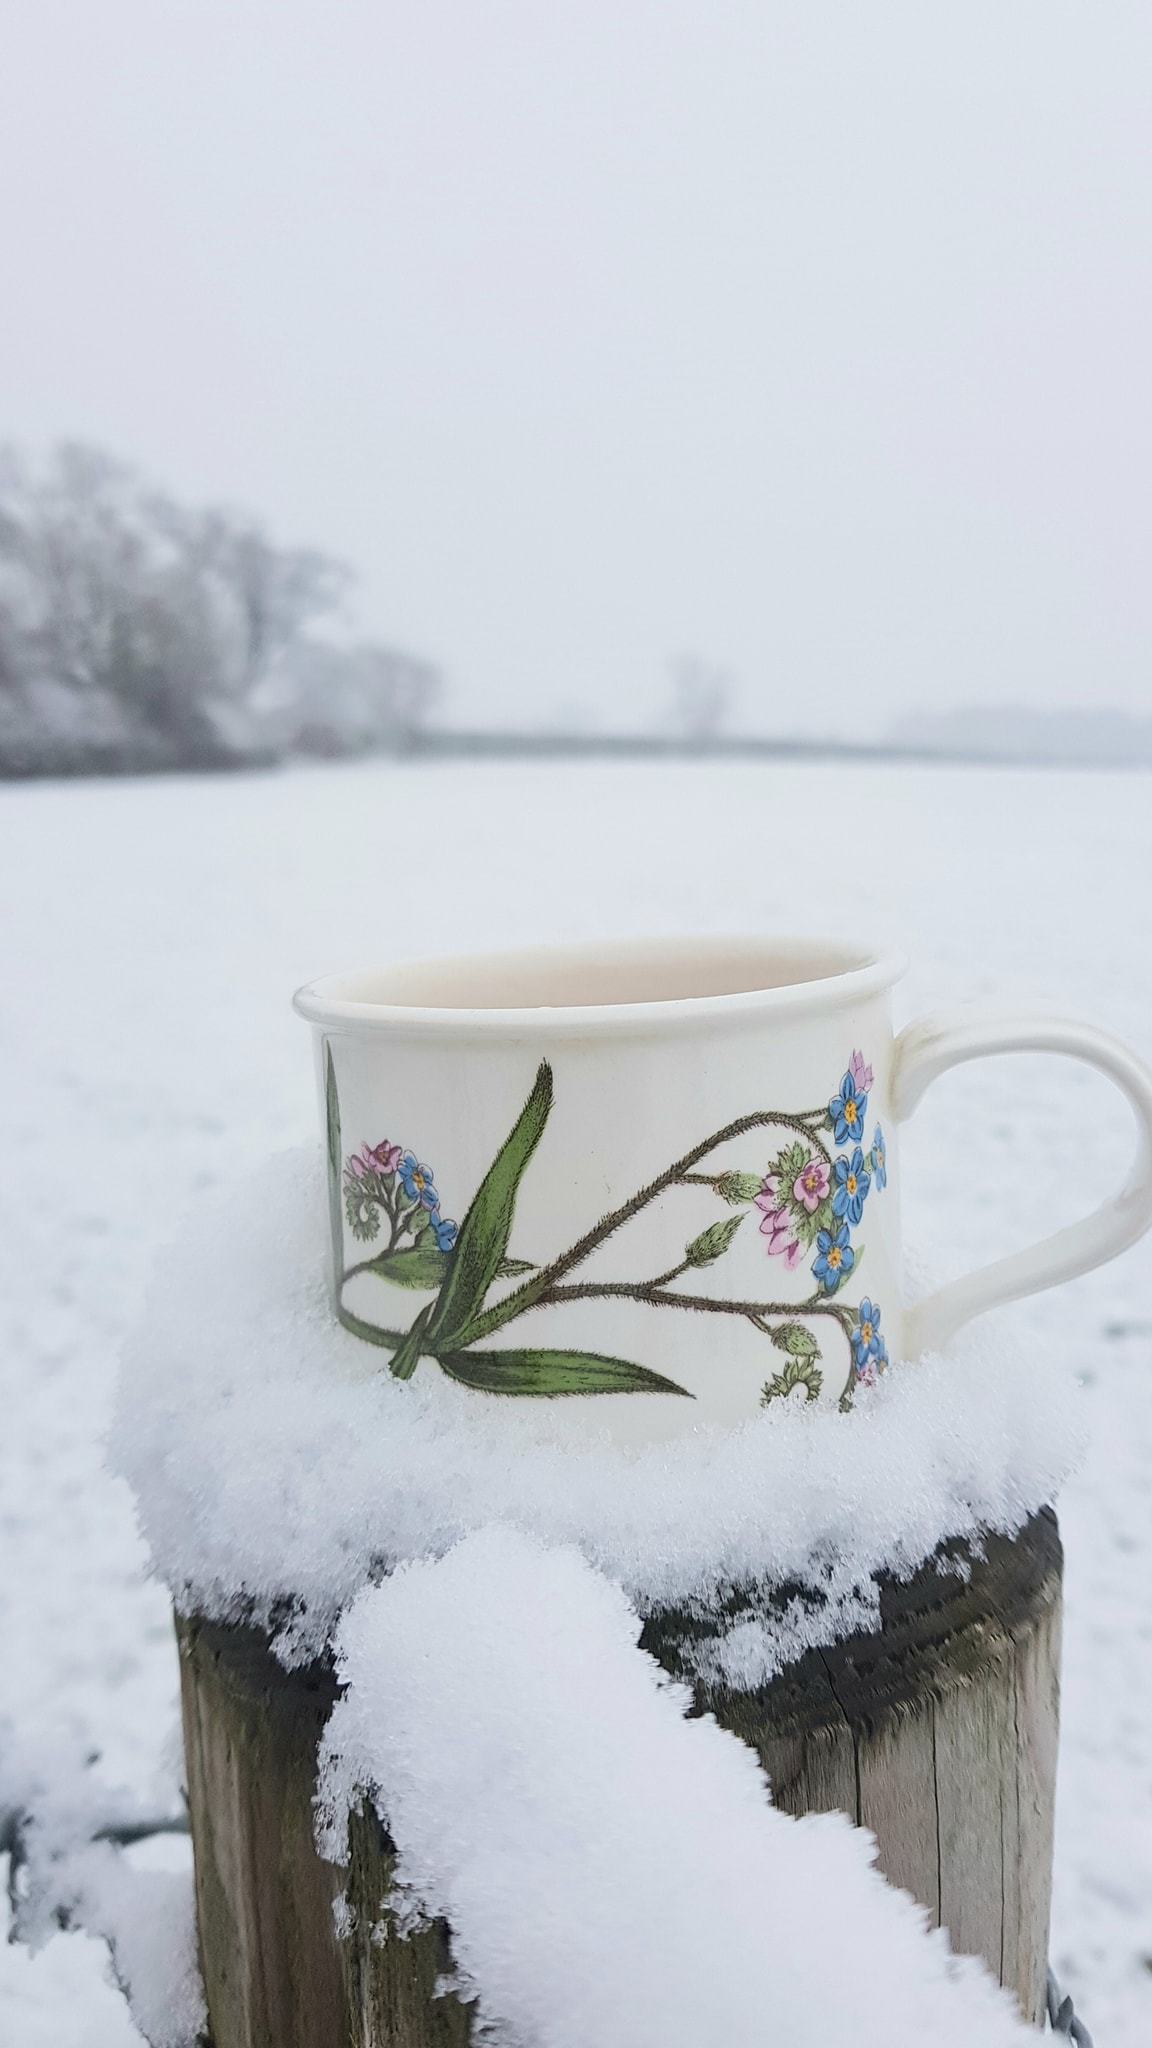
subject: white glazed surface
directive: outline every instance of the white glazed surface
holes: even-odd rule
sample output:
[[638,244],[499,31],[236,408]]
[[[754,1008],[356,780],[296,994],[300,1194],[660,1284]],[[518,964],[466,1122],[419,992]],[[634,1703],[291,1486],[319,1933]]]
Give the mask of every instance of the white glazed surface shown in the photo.
[[[659,1372],[692,1398],[634,1390],[563,1399],[575,1429],[588,1409],[623,1442],[647,1441],[707,1423],[738,1424],[771,1398],[847,1405],[859,1379],[942,1341],[981,1310],[1102,1262],[1140,1234],[1152,1219],[1152,1082],[1130,1054],[1091,1028],[1035,1019],[934,1019],[893,1039],[889,993],[903,963],[826,941],[760,939],[615,945],[424,963],[337,977],[300,992],[296,1005],[315,1027],[322,1106],[327,1098],[329,1058],[339,1106],[341,1174],[365,1146],[396,1145],[433,1168],[441,1215],[459,1223],[523,1108],[543,1059],[551,1072],[552,1110],[517,1190],[508,1256],[545,1268],[711,1134],[747,1117],[780,1116],[714,1146],[692,1171],[765,1180],[784,1146],[795,1141],[834,1168],[855,1149],[827,1116],[810,1143],[786,1119],[827,1112],[854,1060],[872,1070],[862,1134],[866,1165],[882,1130],[888,1174],[872,1173],[860,1217],[848,1223],[853,1270],[833,1294],[815,1269],[820,1243],[805,1244],[793,1262],[772,1251],[771,1198],[730,1202],[699,1180],[668,1186],[558,1278],[561,1287],[652,1290],[707,1228],[730,1219],[737,1226],[721,1257],[661,1282],[657,1302],[620,1291],[540,1303],[468,1346],[469,1356],[517,1346],[611,1357]],[[1142,1123],[1142,1151],[1125,1190],[1084,1225],[957,1284],[910,1313],[904,1309],[897,1125],[940,1071],[980,1052],[1035,1047],[1072,1052],[1107,1070],[1128,1095]],[[361,1322],[402,1334],[432,1298],[363,1271],[337,1285],[340,1306]],[[340,1274],[376,1255],[386,1238],[357,1243],[343,1213],[337,1263]],[[863,1302],[879,1309],[879,1343],[866,1358],[852,1332]],[[803,1378],[791,1385],[788,1343],[798,1328],[807,1333]],[[527,1283],[522,1276],[494,1281],[485,1299],[489,1308]],[[721,1312],[675,1306],[685,1294],[734,1305]],[[423,1354],[414,1369],[436,1372],[436,1358]],[[521,1397],[474,1392],[476,1401]]]

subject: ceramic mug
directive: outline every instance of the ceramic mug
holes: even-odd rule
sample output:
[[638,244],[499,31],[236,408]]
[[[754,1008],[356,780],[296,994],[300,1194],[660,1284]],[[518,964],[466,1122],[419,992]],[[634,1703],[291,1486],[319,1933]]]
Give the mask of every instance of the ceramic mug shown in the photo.
[[[924,1018],[894,1036],[890,1000],[902,959],[818,940],[696,939],[608,944],[419,962],[326,978],[298,992],[295,1007],[314,1027],[326,1139],[335,1308],[347,1330],[385,1352],[394,1376],[441,1374],[479,1400],[580,1396],[617,1435],[639,1441],[703,1422],[733,1424],[779,1401],[849,1403],[891,1363],[939,1346],[976,1314],[1093,1269],[1134,1242],[1152,1223],[1152,1076],[1122,1044],[1089,1026],[1042,1016],[951,1013]],[[1124,1189],[1087,1219],[953,1283],[911,1308],[903,1302],[897,1133],[934,1079],[959,1062],[1004,1051],[1067,1052],[1106,1073],[1130,1099],[1140,1127],[1140,1156]]]

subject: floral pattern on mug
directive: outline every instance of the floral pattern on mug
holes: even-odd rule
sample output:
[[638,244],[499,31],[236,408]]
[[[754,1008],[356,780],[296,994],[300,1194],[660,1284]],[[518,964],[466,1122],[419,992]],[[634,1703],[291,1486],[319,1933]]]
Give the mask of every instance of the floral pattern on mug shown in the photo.
[[856,1323],[851,1335],[851,1341],[858,1376],[878,1358],[882,1347],[879,1331],[881,1311],[870,1299],[864,1298],[860,1303],[856,1313]]
[[793,1235],[787,1210],[777,1201],[775,1177],[771,1177],[771,1184],[766,1180],[762,1189],[754,1198],[754,1206],[763,1213],[759,1231],[768,1240],[766,1248],[770,1256],[782,1256],[787,1270],[792,1270],[799,1262],[802,1254],[799,1240]]
[[836,1160],[834,1170],[836,1183],[832,1198],[833,1213],[853,1225],[860,1223],[864,1205],[871,1183],[871,1176],[861,1147],[857,1146],[851,1157],[843,1155]]
[[851,1056],[848,1070],[858,1091],[866,1096],[872,1091],[874,1077],[872,1067],[868,1065],[859,1051],[854,1049]]
[[352,1235],[362,1242],[373,1242],[387,1225],[387,1253],[396,1252],[408,1240],[413,1249],[431,1236],[438,1250],[447,1253],[455,1246],[457,1223],[443,1218],[431,1168],[418,1162],[414,1154],[386,1139],[374,1145],[364,1144],[346,1160],[343,1177],[344,1210]]
[[793,1196],[809,1214],[814,1214],[829,1193],[829,1169],[826,1161],[818,1158],[811,1158],[793,1183]]
[[[829,1102],[828,1113],[837,1144],[841,1144],[862,1138],[868,1103],[868,1091],[862,1087],[851,1068],[844,1074],[838,1093]],[[861,1065],[860,1074],[870,1074],[872,1070]]]
[[813,1273],[825,1293],[835,1293],[851,1272],[857,1257],[851,1245],[848,1225],[843,1223],[836,1231],[821,1231],[817,1238],[818,1255],[813,1264]]
[[[343,1157],[340,1135],[340,1108],[330,1048],[326,1052],[329,1179],[340,1319],[355,1334],[392,1352],[390,1372],[404,1380],[428,1357],[451,1379],[478,1392],[549,1396],[614,1392],[642,1392],[684,1396],[687,1390],[638,1363],[587,1351],[488,1348],[485,1339],[535,1309],[571,1300],[630,1299],[654,1309],[737,1317],[751,1323],[785,1359],[761,1392],[764,1405],[797,1391],[814,1401],[824,1387],[826,1329],[838,1330],[848,1356],[839,1405],[847,1408],[858,1385],[872,1386],[888,1361],[878,1304],[866,1296],[853,1308],[838,1297],[864,1256],[854,1237],[872,1189],[886,1187],[884,1137],[878,1125],[866,1150],[866,1122],[874,1071],[856,1048],[828,1105],[813,1110],[756,1110],[709,1135],[544,1265],[507,1256],[519,1183],[552,1111],[552,1069],[543,1061],[522,1112],[477,1190],[461,1225],[443,1216],[434,1171],[414,1151],[385,1138]],[[810,1257],[813,1291],[799,1301],[729,1299],[676,1283],[721,1262],[744,1222],[744,1213],[723,1214],[692,1237],[679,1259],[649,1279],[604,1282],[567,1276],[662,1193],[676,1186],[707,1187],[729,1211],[755,1210],[766,1255],[791,1273]],[[433,1296],[404,1331],[392,1329],[352,1312],[343,1301],[345,1285],[364,1275]],[[707,1168],[709,1154],[756,1129],[776,1126],[790,1135],[762,1172]],[[354,1239],[379,1246],[371,1255],[346,1266],[342,1234],[345,1219]],[[493,1283],[511,1277],[520,1283],[497,1299],[489,1298]]]

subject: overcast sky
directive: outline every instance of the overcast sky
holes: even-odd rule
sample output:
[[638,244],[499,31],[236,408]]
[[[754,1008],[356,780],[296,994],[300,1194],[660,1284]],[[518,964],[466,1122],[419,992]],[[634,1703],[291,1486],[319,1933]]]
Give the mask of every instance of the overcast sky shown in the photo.
[[583,714],[607,724],[655,717],[670,657],[689,649],[733,668],[747,725],[874,730],[908,705],[994,698],[1152,708],[1152,9],[1146,0],[867,0],[5,0],[0,86],[0,433],[37,445],[64,434],[90,438],[145,464],[177,492],[253,506],[281,536],[343,553],[363,572],[365,625],[444,662],[458,719]]

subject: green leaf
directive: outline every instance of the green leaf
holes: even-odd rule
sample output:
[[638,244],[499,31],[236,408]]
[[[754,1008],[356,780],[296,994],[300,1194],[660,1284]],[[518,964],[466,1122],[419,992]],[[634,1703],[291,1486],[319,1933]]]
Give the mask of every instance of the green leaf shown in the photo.
[[803,1246],[810,1249],[821,1231],[832,1231],[839,1226],[834,1214],[830,1196],[827,1196],[814,1212],[808,1213],[802,1205],[792,1204],[797,1233]]
[[764,1385],[760,1403],[765,1406],[775,1399],[788,1397],[798,1385],[806,1388],[806,1401],[811,1402],[817,1399],[822,1388],[823,1376],[812,1358],[790,1357],[781,1372]]
[[[409,1247],[401,1246],[383,1252],[361,1268],[394,1285],[416,1290],[434,1291],[441,1287],[446,1277],[451,1255],[426,1240],[426,1234],[421,1231],[415,1244]],[[497,1277],[512,1277],[534,1269],[528,1261],[503,1261]]]
[[332,1253],[335,1287],[339,1289],[343,1268],[343,1214],[341,1177],[342,1169],[342,1147],[340,1105],[330,1042],[325,1039],[325,1111],[326,1117],[328,1197]]
[[406,1333],[387,1329],[367,1321],[341,1305],[337,1310],[338,1319],[341,1325],[352,1334],[365,1341],[396,1352],[405,1340]]
[[794,1181],[813,1156],[813,1148],[800,1141],[795,1141],[784,1147],[768,1170],[778,1178],[778,1192],[781,1199],[790,1198]]
[[363,1268],[391,1284],[407,1288],[434,1292],[443,1284],[451,1256],[432,1245],[420,1244],[412,1247],[396,1248],[382,1253]]
[[798,1323],[790,1323],[779,1326],[770,1333],[772,1343],[779,1349],[796,1358],[812,1358],[820,1356],[819,1345],[810,1331]]
[[830,1195],[812,1213],[795,1197],[794,1186],[797,1178],[812,1159],[824,1157],[818,1145],[796,1141],[786,1146],[772,1163],[768,1171],[777,1178],[776,1202],[788,1214],[796,1235],[804,1249],[810,1248],[820,1231],[834,1227]]
[[684,1256],[687,1264],[692,1267],[703,1267],[713,1264],[728,1248],[744,1220],[743,1215],[722,1219],[712,1224],[686,1247]]
[[485,1176],[465,1216],[433,1314],[428,1334],[436,1350],[451,1349],[481,1308],[489,1286],[498,1275],[506,1253],[520,1180],[543,1133],[552,1104],[552,1072],[546,1061],[541,1063],[530,1095],[516,1123]]
[[428,1304],[418,1315],[394,1355],[390,1368],[392,1375],[401,1379],[409,1379],[413,1374],[420,1357],[427,1348],[426,1334],[435,1304]]
[[612,1357],[572,1351],[520,1349],[440,1354],[439,1363],[450,1378],[475,1390],[492,1393],[550,1397],[570,1395],[640,1392],[669,1394],[692,1398],[682,1387],[639,1365]]
[[760,1176],[731,1170],[721,1175],[715,1183],[717,1194],[725,1201],[733,1205],[749,1203],[760,1193],[763,1184]]
[[346,1180],[344,1190],[344,1214],[355,1238],[364,1242],[370,1241],[379,1235],[381,1226],[381,1206],[370,1194],[354,1189]]

